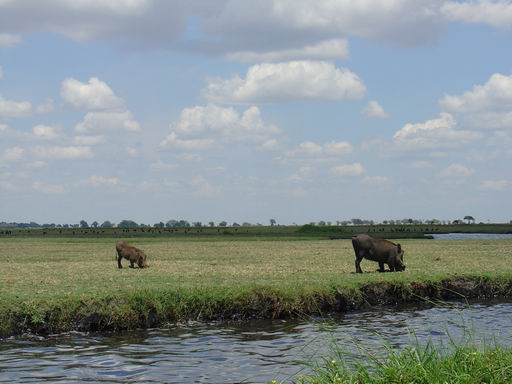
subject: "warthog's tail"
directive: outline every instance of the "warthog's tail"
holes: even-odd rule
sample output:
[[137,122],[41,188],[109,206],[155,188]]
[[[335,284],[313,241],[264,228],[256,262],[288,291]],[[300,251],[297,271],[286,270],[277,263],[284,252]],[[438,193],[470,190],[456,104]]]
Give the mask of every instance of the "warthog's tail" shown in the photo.
[[356,239],[356,238],[354,235],[352,238],[352,242],[353,248],[357,253],[358,250],[358,245]]

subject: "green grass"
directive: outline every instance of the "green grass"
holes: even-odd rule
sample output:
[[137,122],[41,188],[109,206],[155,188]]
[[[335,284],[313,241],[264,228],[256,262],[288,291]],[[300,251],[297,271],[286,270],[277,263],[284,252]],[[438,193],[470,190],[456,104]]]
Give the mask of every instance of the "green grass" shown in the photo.
[[127,268],[128,262],[124,261],[125,268],[117,270],[113,238],[0,238],[0,334],[18,333],[27,330],[46,333],[76,329],[122,329],[156,325],[169,321],[193,319],[270,317],[289,316],[355,308],[371,303],[418,300],[417,296],[442,297],[447,280],[465,276],[472,279],[474,287],[486,296],[507,295],[512,291],[512,240],[469,240],[459,241],[401,240],[405,252],[406,273],[376,273],[377,263],[362,261],[363,274],[354,274],[354,257],[351,242],[347,240],[306,240],[282,241],[205,238],[186,239],[152,238],[131,239],[132,244],[146,251],[150,268],[142,270]]
[[479,349],[469,346],[459,346],[449,355],[443,354],[441,349],[428,344],[426,347],[417,346],[409,347],[402,351],[389,350],[387,357],[381,360],[369,355],[363,362],[350,367],[344,363],[343,354],[338,350],[331,359],[327,359],[321,364],[313,367],[313,374],[296,379],[299,384],[357,384],[361,383],[370,384],[397,384],[401,383],[430,384],[436,383],[465,384],[478,384],[482,383],[505,384],[512,382],[512,350],[498,347]]

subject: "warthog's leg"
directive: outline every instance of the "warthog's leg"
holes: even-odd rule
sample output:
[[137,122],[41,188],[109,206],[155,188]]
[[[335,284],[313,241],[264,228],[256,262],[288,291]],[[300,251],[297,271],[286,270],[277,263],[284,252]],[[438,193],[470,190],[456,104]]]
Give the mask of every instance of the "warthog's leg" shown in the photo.
[[122,267],[121,261],[122,257],[122,256],[118,254],[117,259],[118,264],[118,268],[121,269]]
[[384,262],[379,262],[379,267],[378,271],[381,272],[385,272],[385,267]]
[[363,258],[363,255],[360,253],[356,255],[355,265],[356,271],[356,273],[363,273],[361,268],[360,265],[361,262]]
[[130,268],[134,268],[134,263],[131,259],[130,262]]
[[395,272],[396,268],[395,262],[395,258],[394,256],[390,256],[388,260],[388,262],[389,268],[391,272]]

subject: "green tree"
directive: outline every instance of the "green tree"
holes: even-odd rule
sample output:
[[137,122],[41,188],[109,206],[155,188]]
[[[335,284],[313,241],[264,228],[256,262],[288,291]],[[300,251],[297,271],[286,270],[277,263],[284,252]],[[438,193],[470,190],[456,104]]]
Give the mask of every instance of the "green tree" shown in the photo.
[[474,224],[475,220],[474,217],[467,215],[469,216],[465,216],[464,218],[465,222],[466,220],[468,224],[471,224],[472,221]]
[[178,227],[189,227],[191,226],[189,222],[185,220],[180,220],[177,224]]
[[80,227],[83,228],[87,228],[89,227],[87,222],[85,220],[81,220],[80,223]]
[[131,220],[122,220],[118,225],[119,228],[134,228],[138,227],[138,224],[135,222]]

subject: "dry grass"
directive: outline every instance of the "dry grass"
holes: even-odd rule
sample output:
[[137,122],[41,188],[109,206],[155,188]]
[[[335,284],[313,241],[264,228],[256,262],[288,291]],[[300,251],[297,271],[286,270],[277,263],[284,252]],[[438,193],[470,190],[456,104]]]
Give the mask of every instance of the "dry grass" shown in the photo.
[[[159,326],[166,322],[190,319],[261,318],[321,313],[325,310],[358,308],[370,302],[379,303],[414,300],[421,295],[441,295],[440,280],[456,276],[471,276],[477,290],[481,289],[491,295],[512,293],[512,240],[478,241],[450,241],[404,240],[406,273],[376,273],[377,263],[365,261],[362,268],[370,273],[355,274],[353,249],[349,240],[269,241],[211,239],[207,240],[146,238],[131,242],[148,253],[150,268],[141,270],[128,268],[118,269],[114,249],[115,239],[14,238],[0,240],[0,258],[3,262],[0,272],[0,336],[25,332],[50,333],[73,330],[117,330]],[[426,284],[407,284],[413,282]]]
[[[512,272],[512,240],[496,240],[490,241],[474,240],[452,241],[412,240],[401,241],[405,251],[406,272],[394,274],[366,273],[362,275],[354,275],[354,256],[350,240],[320,241],[204,241],[194,240],[138,239],[131,243],[147,251],[150,268],[143,270],[127,268],[128,262],[124,261],[125,268],[118,270],[115,259],[114,239],[0,239],[0,259],[4,262],[0,272],[0,297],[15,297],[22,300],[39,297],[49,298],[70,295],[96,295],[113,294],[138,290],[152,290],[208,288],[224,288],[236,289],[240,287],[263,286],[288,290],[292,289],[307,290],[336,285],[351,287],[364,282],[435,279],[452,275],[498,275]],[[370,273],[376,270],[378,264],[363,260],[362,268]]]

